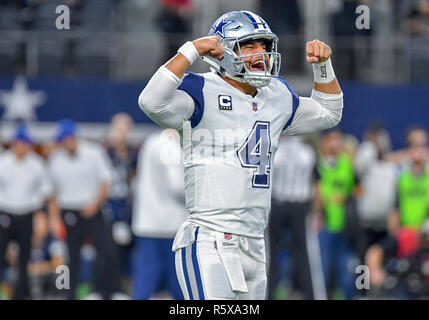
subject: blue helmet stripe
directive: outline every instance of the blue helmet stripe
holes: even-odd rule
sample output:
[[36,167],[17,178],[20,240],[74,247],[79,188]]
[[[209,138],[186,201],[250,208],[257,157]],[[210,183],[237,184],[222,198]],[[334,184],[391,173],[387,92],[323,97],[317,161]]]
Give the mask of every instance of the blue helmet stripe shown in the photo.
[[249,17],[249,18],[252,22],[254,27],[256,28],[254,29],[258,29],[259,27],[259,26],[256,22],[256,21],[248,12],[244,11],[242,11],[245,15]]
[[[259,29],[262,23],[263,28],[267,29],[265,22],[257,16],[253,14],[250,12],[246,11],[242,11],[252,22],[255,29]],[[259,21],[259,22],[256,20],[257,18]]]

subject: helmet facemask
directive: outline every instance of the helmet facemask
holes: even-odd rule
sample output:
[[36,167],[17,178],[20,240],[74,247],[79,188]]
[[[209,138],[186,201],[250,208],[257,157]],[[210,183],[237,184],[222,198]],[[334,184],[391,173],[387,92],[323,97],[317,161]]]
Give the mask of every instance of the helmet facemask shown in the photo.
[[[203,57],[203,60],[210,64],[217,72],[234,80],[241,82],[246,82],[253,86],[258,88],[268,85],[270,82],[272,77],[278,76],[281,63],[281,55],[277,52],[278,37],[271,33],[263,33],[259,34],[253,34],[238,38],[225,38],[220,40],[224,49],[224,58],[220,61],[211,57]],[[266,47],[265,52],[243,55],[241,51],[241,45],[246,42],[252,40],[257,40],[259,39],[264,40]],[[252,71],[245,65],[245,60],[254,56],[261,56],[263,63],[263,70],[259,71]]]

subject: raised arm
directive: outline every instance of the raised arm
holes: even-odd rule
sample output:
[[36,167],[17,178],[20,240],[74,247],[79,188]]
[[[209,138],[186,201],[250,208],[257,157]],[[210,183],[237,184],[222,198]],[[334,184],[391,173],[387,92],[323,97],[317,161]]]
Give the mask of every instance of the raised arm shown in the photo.
[[324,43],[318,40],[314,40],[306,44],[307,62],[313,65],[314,79],[314,84],[311,97],[299,97],[299,103],[290,125],[284,130],[283,134],[294,135],[304,134],[331,128],[337,125],[340,121],[342,116],[343,102],[343,94],[334,72],[331,62],[331,57],[332,53],[330,47]]
[[177,54],[164,65],[160,67],[150,80],[140,95],[138,101],[140,108],[156,123],[164,127],[168,127],[176,129],[180,128],[184,120],[188,120],[192,115],[194,111],[194,100],[185,91],[177,90],[182,81],[182,77],[191,64],[202,55],[209,55],[219,59],[222,58],[223,49],[217,36],[205,37],[186,43],[179,49]]
[[342,92],[339,84],[335,76],[331,62],[330,58],[332,54],[330,47],[317,39],[307,43],[306,47],[306,51],[307,55],[306,59],[308,63],[313,65],[314,77],[314,84],[313,88],[314,90],[328,94],[341,94]]
[[197,39],[192,42],[187,42],[179,49],[177,54],[165,64],[165,67],[175,75],[176,77],[181,78],[191,64],[201,56],[207,55],[211,56],[220,60],[222,59],[223,49],[220,40],[219,36],[209,36]]

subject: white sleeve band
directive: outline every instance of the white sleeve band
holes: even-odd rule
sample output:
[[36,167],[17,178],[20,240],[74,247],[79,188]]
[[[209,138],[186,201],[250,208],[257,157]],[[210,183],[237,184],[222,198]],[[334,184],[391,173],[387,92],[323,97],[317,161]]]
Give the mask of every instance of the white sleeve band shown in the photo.
[[316,63],[311,64],[313,65],[314,81],[320,83],[328,83],[335,79],[335,74],[332,65],[330,57],[329,59],[324,62]]
[[198,51],[195,46],[191,41],[188,41],[180,47],[177,52],[180,53],[185,56],[191,65],[200,57]]

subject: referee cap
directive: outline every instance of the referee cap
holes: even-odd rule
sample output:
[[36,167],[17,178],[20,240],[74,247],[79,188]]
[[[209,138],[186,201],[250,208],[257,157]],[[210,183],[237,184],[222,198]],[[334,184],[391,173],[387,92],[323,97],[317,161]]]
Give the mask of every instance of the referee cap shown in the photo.
[[56,142],[60,142],[61,141],[67,137],[71,136],[75,136],[76,130],[76,124],[73,120],[67,119],[63,119],[58,122],[57,134],[56,137]]

